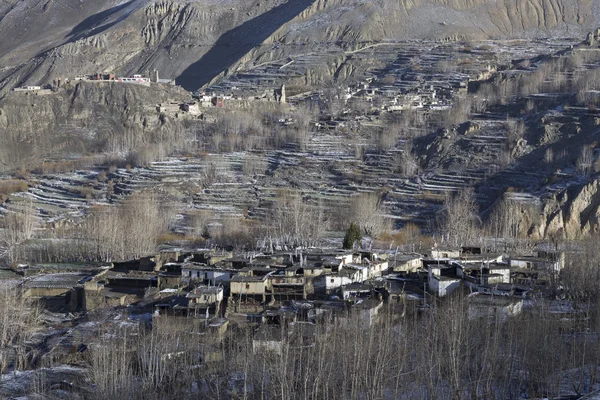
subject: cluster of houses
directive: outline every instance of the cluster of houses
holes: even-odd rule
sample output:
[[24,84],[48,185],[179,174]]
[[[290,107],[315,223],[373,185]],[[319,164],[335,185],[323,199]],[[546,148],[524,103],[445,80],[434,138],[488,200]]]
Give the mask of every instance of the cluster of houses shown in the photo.
[[18,267],[11,275],[22,276],[22,287],[26,296],[38,299],[50,309],[76,311],[132,305],[150,307],[156,316],[178,316],[198,318],[235,318],[240,315],[247,319],[249,314],[261,320],[267,310],[280,310],[293,304],[299,313],[311,309],[313,317],[323,313],[317,309],[334,309],[347,313],[353,309],[363,309],[369,304],[369,315],[385,303],[393,307],[411,302],[416,310],[427,306],[428,299],[445,297],[462,288],[481,300],[487,311],[493,309],[492,305],[510,303],[511,314],[518,312],[523,299],[548,294],[564,265],[564,254],[544,251],[517,257],[485,252],[479,247],[464,247],[456,249],[433,248],[428,254],[404,254],[357,250],[313,249],[282,252],[234,255],[230,252],[214,250],[188,251],[164,251],[154,256],[104,265],[98,264],[48,264]]
[[[564,265],[564,253],[548,251],[538,251],[525,256],[509,256],[486,252],[481,247],[435,248],[425,254],[332,249],[309,249],[235,255],[228,251],[212,249],[163,251],[155,255],[133,260],[103,264],[41,264],[0,271],[0,279],[9,279],[18,284],[24,296],[39,301],[46,309],[57,312],[78,312],[107,309],[135,311],[151,316],[152,323],[167,323],[215,336],[210,340],[221,342],[231,327],[246,326],[254,329],[253,349],[280,352],[284,344],[304,346],[315,340],[315,334],[328,326],[322,322],[348,320],[365,327],[373,326],[380,317],[384,308],[392,318],[401,318],[408,313],[426,313],[432,304],[461,291],[468,300],[468,319],[487,318],[491,321],[502,322],[523,312],[527,303],[539,298],[554,297],[560,272]],[[204,354],[208,358],[221,354],[216,349],[214,354]]]
[[134,83],[139,84],[143,84],[158,83],[162,84],[175,85],[175,79],[160,79],[158,70],[153,70],[149,75],[151,77],[147,77],[141,74],[134,74],[130,76],[117,76],[113,73],[96,73],[89,75],[80,75],[75,77],[75,81],[79,81],[106,82]]
[[[86,75],[79,75],[74,78],[74,81],[99,82],[110,82],[127,83],[140,84],[148,86],[152,83],[156,83],[168,85],[175,85],[175,79],[166,79],[160,78],[157,70],[153,70],[148,77],[141,74],[134,74],[130,76],[118,76],[113,73],[97,73]],[[50,93],[54,90],[58,90],[63,84],[72,81],[68,78],[65,79],[59,78],[53,80],[51,84],[47,84],[42,86],[38,85],[26,85],[12,89],[15,92],[25,92],[37,94],[46,94]]]
[[[224,107],[227,102],[230,102],[238,106],[245,105],[252,101],[273,101],[282,104],[287,104],[286,89],[284,84],[280,88],[272,90],[267,90],[263,93],[259,95],[242,96],[231,93],[226,93],[226,94],[209,91],[197,91],[193,93],[193,97],[197,100],[200,107]],[[233,91],[236,88],[232,88]]]
[[429,110],[442,110],[449,109],[452,104],[452,97],[457,93],[466,92],[468,87],[468,81],[448,82],[429,82],[425,85],[417,81],[412,84],[409,82],[402,82],[402,88],[395,85],[384,85],[370,79],[352,85],[348,87],[343,97],[345,101],[349,101],[353,99],[366,102],[374,108],[389,112],[420,109]]

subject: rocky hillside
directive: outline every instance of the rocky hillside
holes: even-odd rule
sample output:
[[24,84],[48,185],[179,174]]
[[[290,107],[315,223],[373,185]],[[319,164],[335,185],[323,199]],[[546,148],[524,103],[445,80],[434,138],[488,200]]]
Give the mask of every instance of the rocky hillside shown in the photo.
[[207,84],[222,74],[253,65],[309,52],[317,45],[348,49],[359,48],[365,44],[384,40],[464,38],[505,38],[560,35],[579,36],[600,24],[600,6],[595,0],[529,0],[525,2],[508,0],[379,0],[265,0],[254,2],[235,0],[160,1],[152,2],[147,0],[83,2],[68,0],[3,0],[0,4],[0,65],[4,66],[0,73],[4,90],[23,83],[44,83],[56,78],[100,71],[114,71],[121,75],[158,68],[164,77],[178,78],[179,83],[191,90]]
[[189,93],[177,87],[132,85],[111,83],[92,83],[80,82],[75,85],[63,87],[57,93],[39,94],[23,92],[12,92],[0,101],[0,170],[13,169],[21,165],[37,165],[45,158],[77,157],[93,153],[126,151],[136,144],[151,142],[151,135],[162,129],[173,132],[175,116],[157,112],[157,104],[173,103],[178,104],[192,99]]

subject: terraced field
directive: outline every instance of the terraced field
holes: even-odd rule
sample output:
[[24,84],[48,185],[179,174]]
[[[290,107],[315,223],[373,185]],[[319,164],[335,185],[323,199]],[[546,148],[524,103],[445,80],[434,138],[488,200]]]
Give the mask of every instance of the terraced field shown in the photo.
[[[445,197],[466,187],[474,186],[483,211],[510,187],[509,197],[514,201],[538,204],[542,199],[583,181],[572,164],[554,171],[542,166],[543,151],[527,141],[517,159],[507,163],[506,154],[510,144],[506,119],[524,120],[533,130],[542,120],[560,127],[581,124],[598,116],[595,109],[579,107],[559,109],[560,99],[549,93],[536,93],[521,101],[529,100],[543,108],[524,118],[519,109],[509,105],[494,107],[472,115],[469,121],[476,129],[461,133],[456,127],[448,127],[449,139],[443,139],[441,131],[431,131],[419,139],[422,145],[447,140],[447,154],[420,154],[421,171],[408,179],[398,171],[402,156],[407,150],[407,137],[400,135],[395,143],[383,150],[373,143],[373,133],[387,129],[385,117],[377,115],[350,117],[320,129],[311,123],[306,142],[301,145],[290,143],[279,148],[214,154],[206,153],[199,157],[174,157],[139,168],[96,169],[57,174],[34,175],[27,193],[14,193],[0,208],[0,212],[7,213],[20,209],[24,198],[31,199],[41,218],[53,224],[63,219],[78,220],[92,204],[116,204],[130,194],[145,190],[157,193],[163,199],[176,206],[180,215],[204,211],[214,220],[235,217],[258,219],[266,217],[274,200],[285,190],[298,192],[308,202],[328,210],[343,208],[356,193],[377,192],[383,196],[384,214],[396,222],[396,228],[411,221],[431,230]],[[426,89],[448,94],[443,101],[450,105],[465,93],[457,89],[464,83],[490,71],[489,65],[499,65],[499,57],[514,61],[503,66],[497,76],[504,77],[529,71],[522,67],[517,71],[513,65],[527,58],[530,70],[534,71],[543,61],[543,53],[558,57],[575,42],[570,39],[550,41],[479,42],[471,45],[428,42],[386,43],[343,53],[342,63],[350,63],[366,70],[375,80],[370,86],[387,98]],[[273,91],[282,82],[288,82],[305,75],[309,66],[340,54],[315,45],[309,54],[298,58],[268,61],[237,72],[211,89],[216,93]],[[598,62],[584,63],[565,75],[566,82],[572,81],[582,72],[598,68]],[[176,229],[186,230],[186,219],[182,217]],[[425,108],[416,112],[430,114],[438,111]],[[260,166],[249,171],[246,166],[249,162]],[[319,100],[322,91],[311,92]]]

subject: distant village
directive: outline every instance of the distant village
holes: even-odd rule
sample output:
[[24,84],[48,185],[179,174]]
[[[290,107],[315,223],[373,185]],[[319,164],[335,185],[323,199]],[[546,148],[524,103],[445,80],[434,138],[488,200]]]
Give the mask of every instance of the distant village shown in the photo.
[[[11,270],[0,270],[0,280],[17,282],[24,297],[37,300],[49,311],[71,313],[125,307],[130,315],[144,313],[152,316],[152,320],[171,319],[196,326],[203,325],[218,336],[227,330],[229,324],[252,324],[255,328],[254,349],[278,350],[289,335],[293,335],[294,326],[303,326],[303,333],[325,321],[355,317],[370,327],[384,308],[399,315],[427,312],[431,303],[461,291],[468,296],[468,318],[484,318],[500,323],[523,312],[529,300],[556,297],[556,283],[564,262],[564,253],[542,250],[519,256],[489,253],[480,247],[442,248],[436,246],[426,254],[366,250],[312,249],[236,254],[218,249],[161,251],[157,254],[139,259],[101,264],[55,264],[23,265]],[[556,317],[565,317],[559,310]]]
[[[467,92],[470,82],[488,79],[497,69],[488,65],[479,75],[471,77],[463,76],[445,80],[431,80],[416,76],[406,76],[400,81],[389,82],[384,78],[378,79],[370,77],[349,85],[337,88],[336,93],[332,96],[327,95],[323,89],[317,89],[291,95],[286,94],[286,86],[282,85],[272,89],[266,89],[259,93],[234,86],[217,86],[208,90],[193,92],[191,101],[183,103],[156,104],[156,112],[178,117],[203,118],[203,109],[228,107],[235,108],[247,106],[252,102],[261,101],[273,102],[282,104],[315,103],[336,101],[344,105],[354,101],[362,102],[370,109],[369,113],[396,112],[408,110],[441,111],[449,109],[452,105],[454,96]],[[78,82],[130,84],[149,86],[157,84],[175,86],[175,79],[160,79],[158,70],[152,70],[147,76],[142,74],[120,77],[113,73],[95,73],[87,75],[79,75],[73,78],[58,78],[43,86],[27,85],[13,89],[14,92],[37,95],[46,95],[57,91],[66,84]],[[343,116],[330,120],[324,119],[316,124],[317,129],[328,129],[346,126]]]

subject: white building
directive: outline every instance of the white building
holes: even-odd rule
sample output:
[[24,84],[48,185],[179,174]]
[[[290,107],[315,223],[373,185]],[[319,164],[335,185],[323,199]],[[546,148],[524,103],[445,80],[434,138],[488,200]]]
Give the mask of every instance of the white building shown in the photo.
[[117,82],[128,83],[150,83],[150,78],[142,77],[144,76],[137,74],[132,75],[134,76],[128,77],[120,77],[116,78]]
[[223,287],[219,286],[208,286],[200,285],[195,288],[189,293],[186,296],[186,298],[190,299],[190,305],[197,306],[207,306],[215,304],[219,304],[223,299]]
[[443,264],[435,264],[428,267],[428,278],[429,290],[433,293],[441,297],[448,295],[460,287],[461,283],[460,277],[456,276],[456,266],[450,266]]
[[520,257],[511,257],[509,260],[510,267],[530,270],[543,271],[558,273],[561,269],[564,263],[559,260],[555,261],[550,259],[537,257],[532,257],[522,256]]
[[237,274],[233,271],[213,267],[203,264],[185,263],[182,267],[182,279],[185,281],[199,281],[204,282],[210,285],[216,285],[229,283],[228,282]]

